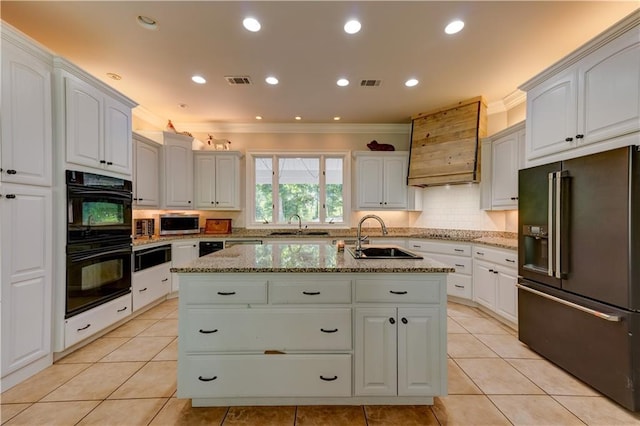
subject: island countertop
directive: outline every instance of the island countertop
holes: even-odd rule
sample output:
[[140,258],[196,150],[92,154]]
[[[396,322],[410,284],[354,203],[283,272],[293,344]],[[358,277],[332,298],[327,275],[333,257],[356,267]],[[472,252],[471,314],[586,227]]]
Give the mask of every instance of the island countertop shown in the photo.
[[286,272],[309,273],[321,272],[360,273],[453,273],[455,269],[427,257],[423,259],[354,259],[352,255],[346,251],[340,251],[331,243],[305,243],[271,243],[259,245],[239,245],[201,257],[183,267],[171,268],[171,272],[184,273],[222,273],[245,272],[274,272],[279,273]]

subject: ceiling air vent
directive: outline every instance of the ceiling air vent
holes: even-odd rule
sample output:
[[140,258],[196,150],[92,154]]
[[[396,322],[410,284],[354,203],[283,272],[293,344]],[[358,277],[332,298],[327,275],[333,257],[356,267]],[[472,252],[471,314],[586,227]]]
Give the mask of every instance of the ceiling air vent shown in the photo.
[[381,85],[381,80],[366,79],[362,79],[364,80],[361,80],[360,86],[365,87],[377,87]]
[[229,85],[248,85],[252,84],[251,80],[249,76],[225,76],[225,78]]

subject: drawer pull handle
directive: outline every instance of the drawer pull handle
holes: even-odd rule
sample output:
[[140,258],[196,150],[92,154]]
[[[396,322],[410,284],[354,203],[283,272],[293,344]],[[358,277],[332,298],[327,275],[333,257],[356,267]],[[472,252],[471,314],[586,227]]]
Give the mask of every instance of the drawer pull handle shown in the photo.
[[321,328],[321,331],[325,333],[335,333],[339,330],[337,328],[333,329],[327,329]]
[[206,378],[202,376],[200,376],[197,378],[201,381],[206,382],[212,381],[217,379],[217,376],[213,376],[212,378]]
[[466,265],[460,264],[453,264],[457,267],[463,267]]
[[415,244],[411,246],[414,248],[421,248],[421,246],[419,245],[415,245]]
[[76,331],[80,331],[88,329],[91,325],[92,324],[88,324],[84,327],[76,329],[78,330]]
[[407,291],[398,291],[390,290],[391,295],[392,294],[399,295],[403,295],[407,294]]
[[161,282],[167,282],[168,280],[168,278],[164,278],[166,279],[162,279]]
[[147,291],[148,288],[146,287],[144,288],[139,290],[139,292],[142,292]]
[[234,291],[232,292],[217,292],[218,295],[225,296],[235,295],[237,293]]
[[320,378],[321,380],[326,381],[333,381],[337,380],[338,376],[329,377],[325,377],[321,375]]
[[464,250],[462,249],[456,249],[458,248],[454,249],[454,251],[459,252],[464,252]]
[[218,329],[209,330],[205,330],[201,329],[198,331],[203,334],[210,334],[218,332]]
[[512,263],[515,263],[516,261],[512,259],[505,258],[505,261]]
[[476,254],[483,256],[484,256],[484,254],[486,253],[482,252],[477,251]]
[[305,295],[309,295],[311,296],[315,295],[319,295],[322,293],[318,292],[320,291],[316,292],[303,291],[302,293]]
[[454,284],[454,287],[459,288],[465,289],[463,288],[466,288],[462,285]]
[[117,310],[117,312],[123,312],[127,310],[127,307],[126,306],[122,308]]

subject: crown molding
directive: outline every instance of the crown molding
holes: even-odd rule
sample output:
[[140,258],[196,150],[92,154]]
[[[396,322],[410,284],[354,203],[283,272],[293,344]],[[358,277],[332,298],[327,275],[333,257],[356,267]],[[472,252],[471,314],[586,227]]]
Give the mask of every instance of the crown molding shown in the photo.
[[167,123],[166,119],[162,118],[145,107],[141,105],[139,105],[132,110],[132,115],[160,129],[165,129]]
[[411,128],[411,124],[397,124],[393,123],[383,124],[369,124],[347,123],[340,124],[334,123],[327,124],[321,123],[173,123],[177,128],[186,129],[190,132],[195,133],[304,133],[349,133],[356,134],[360,133],[391,134],[410,134]]
[[501,100],[492,102],[487,105],[487,115],[490,115],[498,113],[505,112],[525,102],[526,102],[526,93],[518,89],[515,90],[515,91],[506,96]]

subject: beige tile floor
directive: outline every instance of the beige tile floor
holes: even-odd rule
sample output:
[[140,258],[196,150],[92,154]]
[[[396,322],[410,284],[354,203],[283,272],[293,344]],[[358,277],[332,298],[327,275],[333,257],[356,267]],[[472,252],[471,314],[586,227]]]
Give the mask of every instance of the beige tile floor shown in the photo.
[[1,395],[1,422],[8,425],[223,425],[511,425],[640,425],[640,413],[631,413],[538,356],[517,340],[515,332],[476,309],[453,303],[448,304],[449,396],[436,399],[434,406],[314,406],[190,408],[190,401],[176,398],[177,338],[177,299],[172,299],[162,303],[92,343],[60,360],[52,366]]

